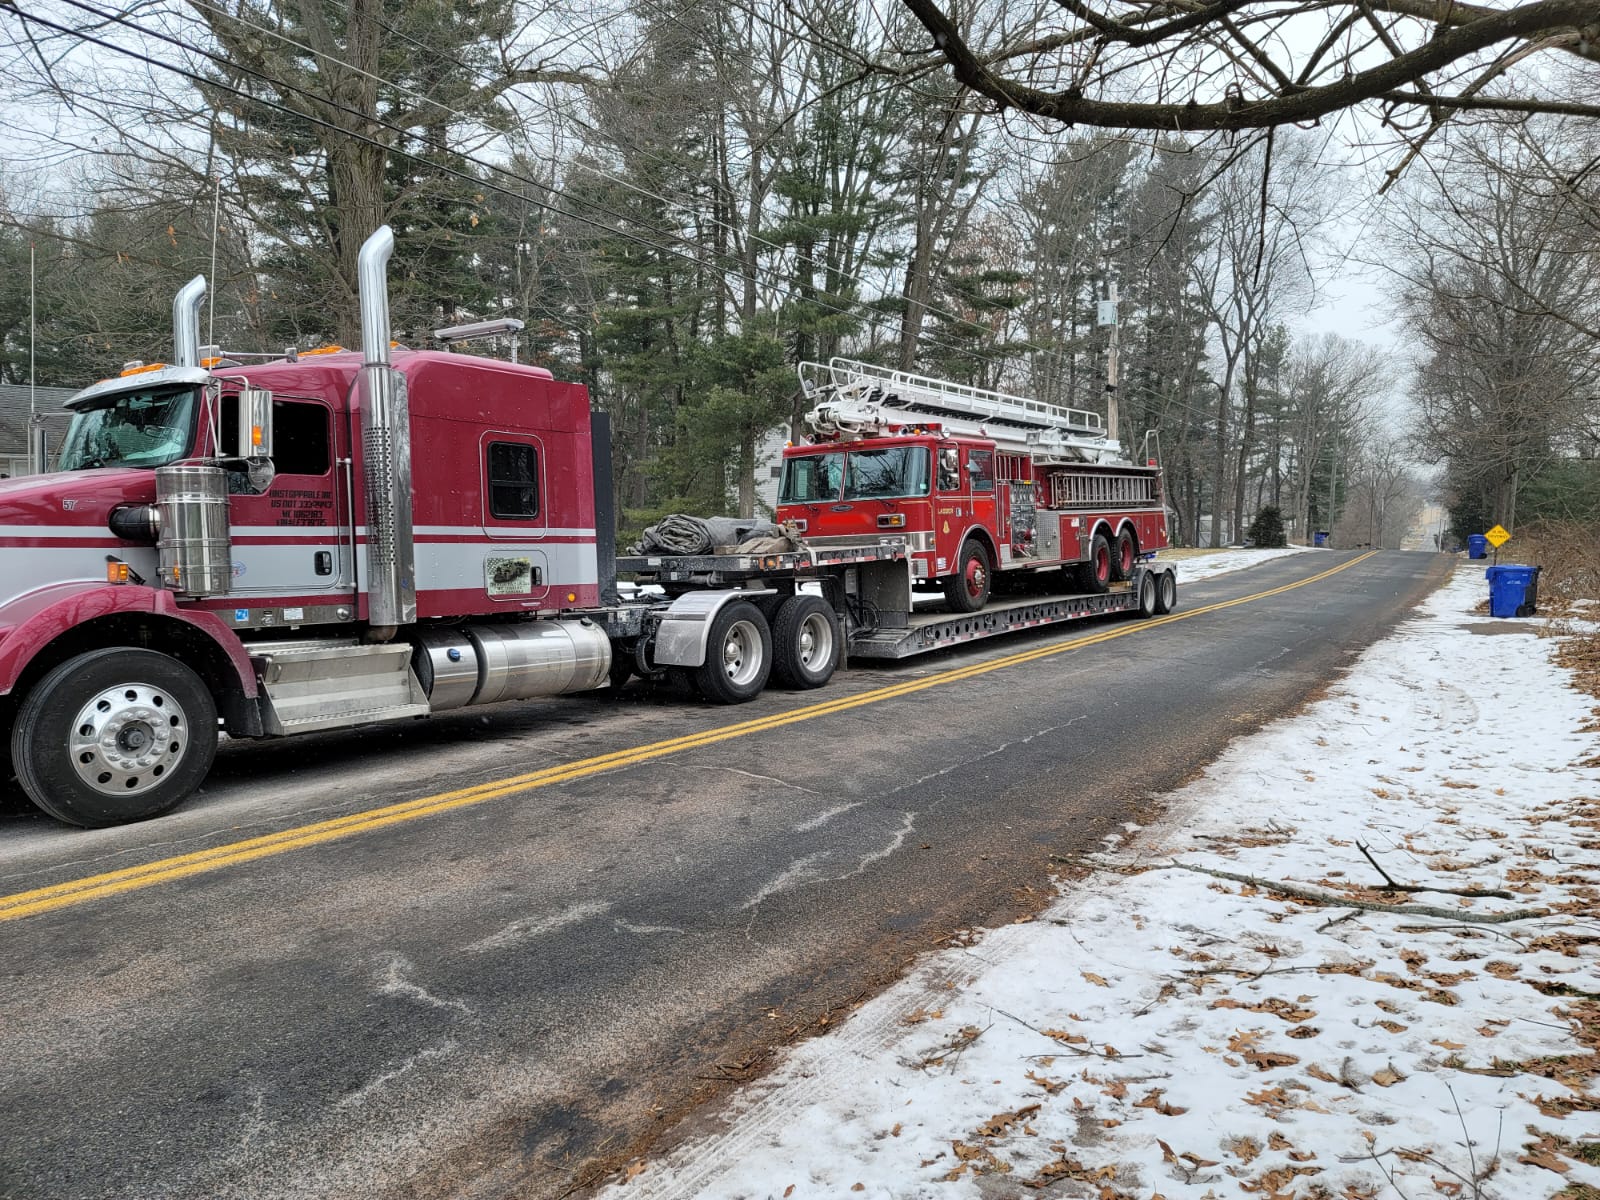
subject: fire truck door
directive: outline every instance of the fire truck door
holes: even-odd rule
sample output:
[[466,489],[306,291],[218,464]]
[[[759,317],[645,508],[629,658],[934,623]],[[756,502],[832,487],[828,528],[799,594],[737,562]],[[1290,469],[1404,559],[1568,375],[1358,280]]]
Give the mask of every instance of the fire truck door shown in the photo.
[[997,544],[1009,544],[1009,537],[1000,537],[998,529],[994,454],[994,450],[965,447],[963,453],[963,475],[969,491],[973,523],[980,524],[993,535]]
[[[350,513],[346,474],[339,461],[348,455],[348,430],[323,403],[314,400],[274,399],[274,481],[263,494],[235,493],[229,500],[234,563],[231,595],[243,597],[273,597],[290,604],[298,597],[314,603],[337,603],[336,593],[354,594],[354,584],[350,552]],[[223,397],[223,448],[236,424],[232,397]]]

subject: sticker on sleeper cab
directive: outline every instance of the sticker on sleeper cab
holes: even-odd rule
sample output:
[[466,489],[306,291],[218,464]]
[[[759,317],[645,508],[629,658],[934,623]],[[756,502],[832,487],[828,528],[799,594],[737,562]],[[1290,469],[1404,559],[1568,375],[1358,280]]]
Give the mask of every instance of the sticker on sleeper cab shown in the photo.
[[234,620],[237,622],[245,622],[249,620],[250,614],[250,610],[246,608],[236,608],[234,611]]

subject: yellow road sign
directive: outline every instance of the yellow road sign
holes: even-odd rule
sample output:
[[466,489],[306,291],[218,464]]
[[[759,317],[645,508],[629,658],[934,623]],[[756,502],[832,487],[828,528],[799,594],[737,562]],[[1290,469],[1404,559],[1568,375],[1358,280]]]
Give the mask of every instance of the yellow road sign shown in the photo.
[[1503,526],[1498,524],[1486,532],[1485,539],[1497,550],[1510,539],[1511,535]]

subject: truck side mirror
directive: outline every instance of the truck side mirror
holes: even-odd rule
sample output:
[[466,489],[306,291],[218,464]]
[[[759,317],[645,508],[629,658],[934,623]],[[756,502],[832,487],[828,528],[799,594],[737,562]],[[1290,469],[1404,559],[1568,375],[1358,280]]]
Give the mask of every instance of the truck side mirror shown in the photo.
[[239,457],[247,459],[271,459],[273,443],[273,396],[269,390],[244,387],[239,394],[238,417],[239,423],[237,444]]

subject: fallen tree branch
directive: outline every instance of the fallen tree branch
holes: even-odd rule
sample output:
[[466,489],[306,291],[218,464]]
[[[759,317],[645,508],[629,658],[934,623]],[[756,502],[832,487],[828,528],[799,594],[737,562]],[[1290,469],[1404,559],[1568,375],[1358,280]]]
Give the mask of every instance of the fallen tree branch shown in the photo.
[[1400,884],[1393,880],[1373,856],[1365,845],[1357,840],[1356,846],[1383,878],[1389,891],[1410,893],[1429,892],[1440,894],[1450,894],[1473,898],[1499,898],[1513,901],[1517,897],[1508,891],[1497,889],[1463,888],[1438,887],[1418,884]]
[[1175,862],[1170,865],[1176,868],[1253,886],[1317,904],[1417,916],[1428,916],[1446,920],[1493,924],[1550,915],[1547,909],[1519,909],[1498,913],[1475,913],[1469,910],[1455,910],[1426,905],[1408,904],[1393,905],[1318,892],[1297,885]]

